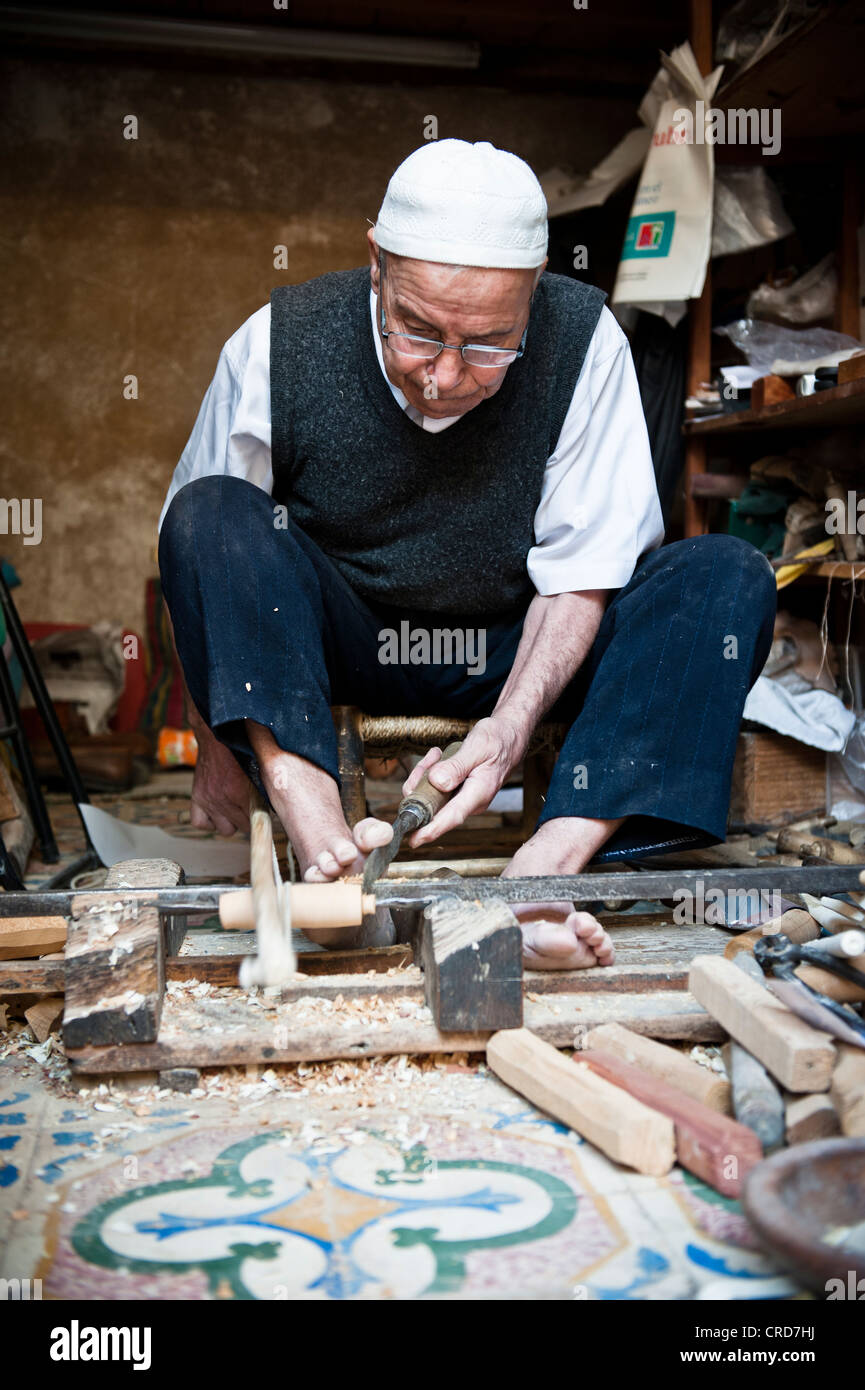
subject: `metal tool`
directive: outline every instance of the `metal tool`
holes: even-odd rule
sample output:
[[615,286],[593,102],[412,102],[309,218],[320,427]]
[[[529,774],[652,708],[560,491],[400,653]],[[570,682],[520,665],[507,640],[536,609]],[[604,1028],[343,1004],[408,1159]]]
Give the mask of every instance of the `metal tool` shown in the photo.
[[[865,1023],[853,1012],[809,985],[794,973],[798,965],[811,964],[865,989],[865,974],[848,963],[846,951],[833,948],[840,938],[824,938],[800,946],[779,934],[763,937],[754,943],[754,957],[763,968],[772,974],[766,983],[775,995],[793,1012],[815,1027],[849,1043],[865,1048]],[[854,931],[841,936],[861,937],[862,933]],[[847,945],[860,945],[858,941]]]
[[[448,879],[446,893],[471,900],[495,897],[513,903],[549,902],[567,900],[579,904],[619,897],[624,902],[666,900],[676,892],[741,891],[743,870],[736,868],[719,870],[691,869],[639,872],[605,872],[511,878],[487,877]],[[216,913],[222,895],[243,890],[238,884],[224,883],[122,891],[123,899],[142,898],[154,904],[162,914]],[[0,892],[0,918],[68,915],[77,892],[68,889],[47,891],[43,889]],[[796,889],[847,891],[859,886],[861,866],[829,864],[794,870]],[[381,877],[373,886],[378,904],[422,908],[442,890],[430,880],[397,881]],[[748,869],[748,886],[755,891],[790,891],[790,868]],[[88,889],[88,897],[109,902],[122,895],[115,889]]]
[[[401,801],[393,826],[392,838],[387,844],[373,850],[366,861],[362,884],[363,892],[372,892],[374,884],[386,874],[388,867],[398,852],[404,837],[427,825],[449,799],[452,793],[441,791],[433,786],[425,774],[414,790]],[[434,765],[438,767],[458,753],[463,743],[458,741],[448,745],[443,752],[442,758]]]

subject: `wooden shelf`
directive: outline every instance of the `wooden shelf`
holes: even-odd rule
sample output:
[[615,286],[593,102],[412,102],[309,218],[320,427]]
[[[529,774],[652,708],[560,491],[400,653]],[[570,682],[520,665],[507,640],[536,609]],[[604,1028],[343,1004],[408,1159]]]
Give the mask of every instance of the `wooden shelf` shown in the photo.
[[854,135],[865,131],[865,63],[861,60],[865,41],[865,16],[860,0],[842,0],[807,20],[750,67],[732,77],[717,91],[716,104],[723,108],[782,108],[781,139],[791,138]]
[[809,396],[799,397],[757,410],[750,409],[687,420],[682,428],[687,435],[709,435],[732,432],[744,432],[762,429],[811,428],[825,428],[865,422],[865,379],[859,379]]

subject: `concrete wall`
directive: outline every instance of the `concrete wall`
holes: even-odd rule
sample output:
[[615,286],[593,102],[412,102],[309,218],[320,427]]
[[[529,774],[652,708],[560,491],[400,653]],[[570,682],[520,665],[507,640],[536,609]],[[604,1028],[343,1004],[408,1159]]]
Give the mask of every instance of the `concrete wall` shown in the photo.
[[[439,135],[491,140],[524,156],[539,172],[555,164],[589,169],[634,122],[629,103],[449,86],[387,86],[112,64],[75,59],[8,61],[0,69],[3,96],[0,267],[0,376],[3,386],[1,497],[43,499],[43,540],[28,547],[18,535],[0,535],[0,551],[12,559],[24,582],[17,598],[24,618],[87,622],[109,618],[143,630],[145,578],[155,572],[155,525],[171,473],[188,436],[223,342],[277,285],[364,262],[366,218],[374,220],[387,179],[398,162],[423,139],[425,116],[436,115]],[[290,248],[290,270],[274,271],[273,247],[284,242]],[[123,399],[123,378],[138,377],[138,400]],[[124,117],[138,117],[138,140],[123,139]]]

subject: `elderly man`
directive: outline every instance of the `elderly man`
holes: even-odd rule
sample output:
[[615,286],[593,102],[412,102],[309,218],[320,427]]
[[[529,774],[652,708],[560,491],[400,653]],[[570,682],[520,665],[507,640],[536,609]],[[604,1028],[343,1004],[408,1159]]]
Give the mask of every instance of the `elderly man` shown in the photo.
[[[546,273],[547,211],[540,185],[524,161],[491,146],[446,139],[414,151],[394,173],[369,241],[370,270],[343,271],[279,290],[227,343],[165,503],[159,561],[178,652],[193,704],[200,752],[193,793],[192,823],[226,833],[244,825],[247,774],[265,789],[310,882],[358,871],[368,851],[390,839],[390,826],[372,817],[349,829],[340,806],[331,704],[356,704],[369,713],[437,713],[479,719],[456,758],[438,768],[439,749],[424,757],[407,786],[425,771],[452,799],[411,844],[426,844],[488,806],[524,753],[534,726],[547,713],[570,724],[537,828],[506,869],[512,875],[576,874],[589,862],[712,842],[724,837],[733,755],[744,698],[769,652],[775,603],[772,570],[756,549],[727,536],[711,536],[660,547],[663,531],[644,419],[628,345],[597,288]],[[612,943],[597,921],[566,902],[520,909],[527,965],[572,968],[612,962]],[[448,662],[431,638],[442,629],[466,635],[466,661]]]

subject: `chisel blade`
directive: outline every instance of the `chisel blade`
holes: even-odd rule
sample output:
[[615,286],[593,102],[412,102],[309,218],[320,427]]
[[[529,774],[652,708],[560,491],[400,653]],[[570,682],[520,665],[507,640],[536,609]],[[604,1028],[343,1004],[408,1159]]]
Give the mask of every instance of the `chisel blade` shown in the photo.
[[408,808],[399,812],[393,823],[393,831],[391,839],[387,844],[372,850],[366,862],[362,883],[362,890],[366,893],[371,892],[376,881],[385,877],[388,868],[398,851],[405,835],[419,828],[420,822],[419,815],[412,809]]

